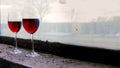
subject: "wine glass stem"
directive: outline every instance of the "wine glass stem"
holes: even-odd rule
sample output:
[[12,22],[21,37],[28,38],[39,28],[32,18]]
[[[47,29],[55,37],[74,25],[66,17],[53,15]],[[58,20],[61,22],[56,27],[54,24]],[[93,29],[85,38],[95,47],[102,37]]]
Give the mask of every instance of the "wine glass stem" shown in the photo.
[[15,33],[15,48],[16,50],[18,46],[17,45],[17,33]]
[[34,45],[33,34],[31,34],[31,38],[32,46],[32,52],[36,52],[34,50]]

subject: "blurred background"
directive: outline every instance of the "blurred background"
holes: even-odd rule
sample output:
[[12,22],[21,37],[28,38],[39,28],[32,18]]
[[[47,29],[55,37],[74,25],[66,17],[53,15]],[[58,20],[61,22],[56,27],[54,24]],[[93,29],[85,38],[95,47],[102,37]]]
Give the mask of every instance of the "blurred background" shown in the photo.
[[[34,33],[34,38],[40,40],[54,42],[58,42],[70,44],[81,45],[93,47],[105,48],[110,49],[120,49],[120,7],[120,0],[0,0],[0,35],[3,36],[7,36],[14,37],[14,34],[9,30],[8,25],[8,11],[12,9],[13,10],[19,11],[22,13],[23,8],[25,7],[27,3],[28,3],[32,4],[28,6],[33,6],[38,9],[40,18],[40,24],[39,28],[35,34]],[[22,27],[19,33],[18,32],[18,37],[21,38],[29,39],[30,37],[30,36]]]

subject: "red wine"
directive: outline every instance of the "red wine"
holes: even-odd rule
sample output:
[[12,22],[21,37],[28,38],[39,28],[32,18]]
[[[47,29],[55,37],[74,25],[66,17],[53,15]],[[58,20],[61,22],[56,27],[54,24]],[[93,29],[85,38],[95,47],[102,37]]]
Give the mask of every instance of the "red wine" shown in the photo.
[[13,32],[18,32],[20,30],[21,26],[21,21],[8,21],[8,25],[10,30]]
[[26,31],[31,34],[35,33],[39,26],[39,19],[23,19],[23,26]]

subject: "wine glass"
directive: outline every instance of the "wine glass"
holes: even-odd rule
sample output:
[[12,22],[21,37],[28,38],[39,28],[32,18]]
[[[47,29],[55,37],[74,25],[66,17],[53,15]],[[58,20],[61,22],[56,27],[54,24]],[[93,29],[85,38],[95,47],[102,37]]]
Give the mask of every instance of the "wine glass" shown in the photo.
[[39,26],[39,21],[40,23],[39,18],[39,13],[37,9],[38,8],[36,8],[32,6],[29,7],[28,5],[27,8],[26,6],[23,10],[23,14],[22,12],[23,17],[22,22],[23,20],[23,26],[26,32],[27,31],[31,36],[32,50],[33,51],[25,56],[30,57],[36,57],[40,55],[36,52],[35,52],[34,48],[34,44],[33,35],[37,30]]
[[22,53],[22,51],[18,49],[17,42],[17,34],[19,31],[21,27],[22,17],[20,13],[20,12],[12,10],[10,12],[9,10],[8,17],[8,24],[9,28],[11,31],[12,32],[15,34],[15,49],[9,52],[12,54],[18,54]]

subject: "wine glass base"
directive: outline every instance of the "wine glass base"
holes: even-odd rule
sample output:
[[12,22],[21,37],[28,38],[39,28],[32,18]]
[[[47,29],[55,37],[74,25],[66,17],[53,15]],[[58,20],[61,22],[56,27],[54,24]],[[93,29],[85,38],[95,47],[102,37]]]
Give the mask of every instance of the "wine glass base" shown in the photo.
[[23,52],[17,49],[13,49],[15,50],[9,52],[12,54],[19,54]]
[[41,56],[36,52],[32,52],[26,55],[28,57],[36,57]]

